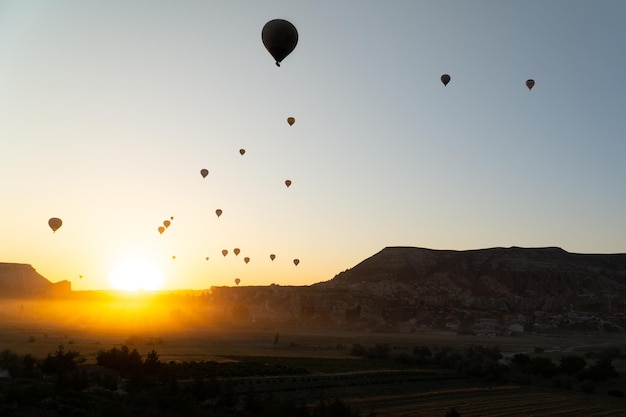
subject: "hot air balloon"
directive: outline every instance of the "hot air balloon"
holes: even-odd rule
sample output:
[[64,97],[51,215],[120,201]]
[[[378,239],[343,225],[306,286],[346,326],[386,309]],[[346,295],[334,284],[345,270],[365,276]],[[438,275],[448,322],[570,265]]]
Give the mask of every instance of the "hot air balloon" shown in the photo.
[[525,84],[530,91],[533,88],[535,84],[535,81],[532,79],[528,79]]
[[241,279],[237,278],[235,280],[236,285],[239,285],[240,284],[240,280]]
[[287,187],[291,187],[289,186],[293,183],[292,182],[291,180],[285,180],[285,184]]
[[240,249],[238,248],[236,248],[232,251],[234,252],[236,256],[240,253]]
[[276,65],[279,67],[282,60],[290,54],[296,47],[298,40],[298,32],[293,24],[283,19],[275,19],[266,23],[262,30],[262,41],[265,47],[275,60]]
[[299,259],[294,259],[293,262],[296,266],[300,263]]
[[175,254],[173,257],[172,255],[172,259],[175,260],[176,258]]
[[270,259],[273,261],[275,259],[276,255],[274,254],[270,254]]
[[170,226],[171,222],[169,220],[165,220],[163,223],[163,224],[167,229]]
[[201,169],[201,171],[200,172],[203,178],[206,178],[209,173],[208,169]]
[[243,148],[239,150],[240,155],[242,155],[242,157],[245,153],[246,152],[245,149],[243,149]]
[[221,209],[217,209],[215,212],[218,218],[222,215],[222,211]]
[[82,279],[83,277],[83,275],[79,275],[79,279]]
[[221,250],[223,251],[221,252],[224,257],[226,257],[228,253],[228,250],[224,249],[225,250]]
[[295,118],[293,117],[288,117],[287,120],[288,123],[291,127],[295,122]]
[[174,217],[172,216],[171,215],[170,220],[174,220]]
[[249,257],[245,257],[244,260],[245,263],[247,264],[250,260],[250,258]]
[[209,259],[208,255],[205,259],[207,262]]
[[165,230],[165,227],[161,226],[160,227],[159,225],[158,230],[161,235]]
[[446,87],[449,82],[450,82],[451,78],[449,74],[443,74],[441,77],[441,81]]
[[58,218],[50,218],[48,222],[50,228],[55,232],[62,226],[62,220]]

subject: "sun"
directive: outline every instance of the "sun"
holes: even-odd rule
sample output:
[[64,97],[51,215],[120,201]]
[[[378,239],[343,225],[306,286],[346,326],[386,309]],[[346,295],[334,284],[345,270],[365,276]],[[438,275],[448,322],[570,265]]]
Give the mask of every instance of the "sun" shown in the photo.
[[149,261],[142,259],[131,259],[120,264],[110,273],[109,280],[112,288],[118,290],[132,291],[143,290],[157,290],[161,289],[164,283],[164,274],[157,266]]

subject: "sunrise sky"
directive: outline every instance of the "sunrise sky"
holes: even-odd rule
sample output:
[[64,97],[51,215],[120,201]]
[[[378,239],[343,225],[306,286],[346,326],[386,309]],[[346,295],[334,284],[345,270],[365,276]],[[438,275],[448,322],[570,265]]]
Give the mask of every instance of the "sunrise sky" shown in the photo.
[[[205,288],[215,285],[270,285],[306,285],[328,280],[389,245],[461,250],[501,246],[558,246],[575,253],[626,253],[626,2],[620,1],[292,1],[132,1],[0,0],[0,262],[29,263],[50,281],[70,280],[74,290],[111,289],[113,271],[129,262],[143,262],[162,273],[162,289]],[[279,69],[260,41],[263,24],[277,17],[291,21],[299,31],[299,44]],[[47,225],[49,217],[60,217],[65,224],[54,234]],[[172,224],[161,236],[156,229],[173,216]],[[453,78],[445,88],[439,80],[444,72]],[[523,85],[530,77],[537,82],[531,92]],[[286,123],[289,116],[297,118],[293,127]]]

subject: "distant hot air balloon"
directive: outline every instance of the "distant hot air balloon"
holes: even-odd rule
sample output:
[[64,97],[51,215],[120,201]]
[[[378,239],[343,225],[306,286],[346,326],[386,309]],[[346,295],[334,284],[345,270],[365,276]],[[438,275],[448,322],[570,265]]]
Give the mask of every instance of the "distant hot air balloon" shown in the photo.
[[245,263],[247,264],[250,260],[250,258],[249,257],[245,257],[244,260]]
[[205,259],[207,262],[209,259],[208,255]]
[[62,220],[58,218],[50,218],[48,222],[50,228],[55,232],[62,226]]
[[201,171],[200,172],[203,178],[206,178],[209,173],[208,169],[201,169]]
[[289,186],[293,183],[292,182],[291,180],[285,180],[285,184],[287,187],[291,187]]
[[239,285],[241,280],[238,278],[236,278],[235,281],[236,285]]
[[79,275],[79,279],[82,279],[83,277],[83,275]]
[[291,127],[295,122],[295,118],[293,117],[288,117],[287,120],[288,123]]
[[265,47],[275,60],[276,65],[280,67],[281,61],[291,53],[295,48],[298,41],[298,32],[293,24],[283,19],[275,19],[266,23],[262,30],[262,41]]
[[226,257],[228,253],[228,250],[224,249],[225,250],[221,250],[223,251],[221,252],[224,257]]
[[172,216],[171,215],[170,220],[174,220],[174,217]]
[[243,148],[239,150],[240,155],[244,155],[246,151],[245,152],[245,148],[244,150]]
[[446,87],[449,82],[450,82],[451,78],[449,74],[443,74],[441,77],[441,81]]
[[296,266],[300,263],[299,259],[294,259],[293,262]]
[[167,229],[170,226],[171,222],[169,220],[165,220],[163,223],[163,224]]
[[218,218],[222,215],[222,211],[221,209],[217,209],[215,212]]
[[525,84],[530,91],[533,88],[535,84],[535,81],[532,79],[528,79]]
[[275,259],[276,255],[274,254],[270,254],[270,259],[273,261]]
[[240,249],[238,248],[236,248],[232,251],[234,252],[236,256],[240,253]]
[[165,227],[161,226],[160,227],[159,225],[158,230],[161,235],[165,230]]
[[172,255],[172,259],[175,260],[176,258],[175,254],[173,257]]

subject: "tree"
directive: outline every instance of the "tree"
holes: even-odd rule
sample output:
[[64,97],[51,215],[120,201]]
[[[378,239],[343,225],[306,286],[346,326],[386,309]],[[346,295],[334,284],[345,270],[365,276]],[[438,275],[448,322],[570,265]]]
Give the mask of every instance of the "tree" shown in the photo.
[[585,359],[581,357],[573,355],[569,355],[561,358],[559,367],[561,371],[568,374],[568,375],[572,375],[577,373],[583,370],[587,365],[587,363]]

